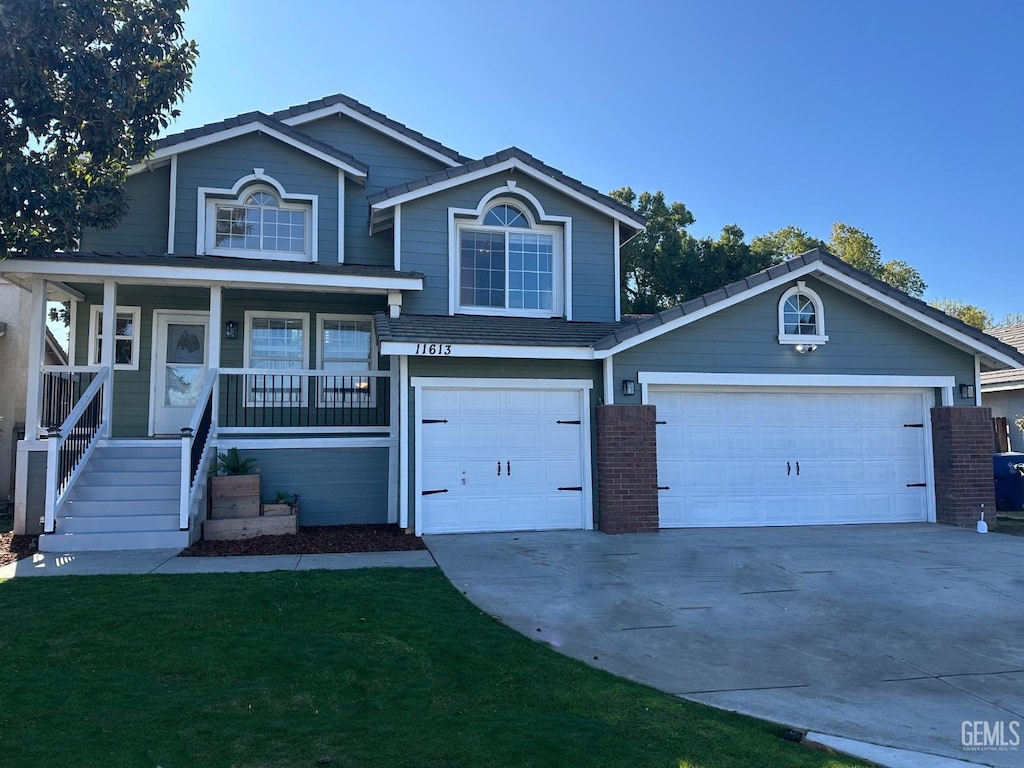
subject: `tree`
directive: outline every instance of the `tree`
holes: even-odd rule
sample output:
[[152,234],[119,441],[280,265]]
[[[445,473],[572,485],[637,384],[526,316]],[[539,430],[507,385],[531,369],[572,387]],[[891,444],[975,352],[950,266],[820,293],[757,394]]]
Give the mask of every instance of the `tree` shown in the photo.
[[980,330],[984,330],[992,325],[992,318],[987,311],[975,305],[967,304],[959,300],[947,299],[937,299],[929,302],[931,306],[944,312],[948,315],[957,319]]
[[683,270],[682,290],[677,298],[679,302],[710,292],[764,269],[777,262],[771,257],[754,251],[751,245],[745,242],[745,234],[739,226],[734,224],[724,226],[717,240],[710,238],[696,239],[690,238],[686,241],[682,260]]
[[174,106],[190,86],[197,50],[194,42],[185,39],[181,14],[187,7],[187,0],[4,0],[0,5],[0,91],[3,107],[0,111],[0,257],[12,253],[40,255],[74,247],[82,227],[112,228],[128,209],[123,189],[129,168],[149,155],[155,135],[179,114]]
[[750,244],[751,250],[760,256],[769,259],[774,263],[779,263],[815,248],[828,248],[827,244],[823,241],[809,235],[803,230],[794,226],[788,226],[779,230],[755,237]]

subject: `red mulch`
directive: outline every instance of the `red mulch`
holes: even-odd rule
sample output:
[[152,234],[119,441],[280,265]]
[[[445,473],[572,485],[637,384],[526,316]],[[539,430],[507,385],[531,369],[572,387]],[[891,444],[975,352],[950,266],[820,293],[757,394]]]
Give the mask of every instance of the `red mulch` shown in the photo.
[[268,535],[233,541],[213,541],[201,540],[182,552],[178,556],[193,557],[237,556],[288,554],[312,554],[425,550],[425,546],[420,538],[406,533],[398,525],[371,525],[319,526],[300,527],[297,534]]
[[15,535],[11,532],[0,533],[0,567],[30,556],[36,552],[35,542],[37,537],[29,535]]

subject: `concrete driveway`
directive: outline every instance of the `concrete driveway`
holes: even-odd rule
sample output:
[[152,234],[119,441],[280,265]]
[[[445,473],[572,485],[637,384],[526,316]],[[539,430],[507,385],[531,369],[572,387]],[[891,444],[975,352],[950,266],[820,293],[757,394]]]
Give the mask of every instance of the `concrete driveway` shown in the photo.
[[[1011,741],[1010,721],[1024,721],[1024,539],[924,524],[786,528],[674,530],[651,534],[610,536],[594,532],[571,532],[427,536],[425,541],[448,578],[476,604],[515,629],[590,664],[691,700],[822,733],[999,766],[1024,766],[1024,743],[1014,749],[965,751],[961,738],[963,721],[1002,722]],[[968,736],[984,747],[983,727]]]

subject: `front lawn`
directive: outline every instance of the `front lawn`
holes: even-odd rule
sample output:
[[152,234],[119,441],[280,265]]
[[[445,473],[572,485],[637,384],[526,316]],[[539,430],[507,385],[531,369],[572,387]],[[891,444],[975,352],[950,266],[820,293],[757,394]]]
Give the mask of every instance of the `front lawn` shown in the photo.
[[187,766],[427,766],[434,768],[493,766],[845,766],[862,765],[782,740],[779,727],[685,702],[573,661],[506,628],[471,605],[436,570],[395,570],[170,576],[21,578],[0,583],[0,603],[4,617],[0,648],[0,766],[182,767]]

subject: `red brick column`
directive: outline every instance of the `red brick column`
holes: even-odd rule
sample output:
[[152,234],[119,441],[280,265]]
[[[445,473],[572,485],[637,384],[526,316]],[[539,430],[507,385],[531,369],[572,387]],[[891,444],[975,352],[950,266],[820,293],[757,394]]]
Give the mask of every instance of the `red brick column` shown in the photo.
[[651,405],[638,406],[604,405],[596,408],[597,448],[597,466],[599,530],[606,533],[656,532],[659,528],[655,407]]
[[991,530],[996,525],[996,514],[992,458],[993,450],[991,409],[986,407],[936,407],[931,410],[937,522],[964,527],[974,527],[979,519],[981,504],[985,504],[986,520]]

